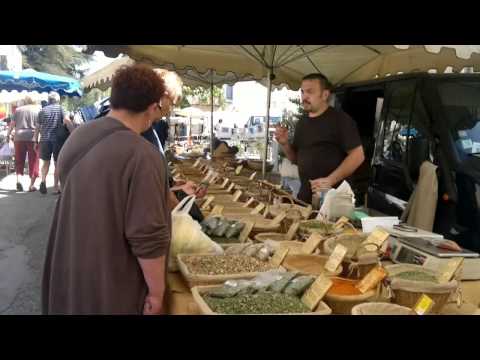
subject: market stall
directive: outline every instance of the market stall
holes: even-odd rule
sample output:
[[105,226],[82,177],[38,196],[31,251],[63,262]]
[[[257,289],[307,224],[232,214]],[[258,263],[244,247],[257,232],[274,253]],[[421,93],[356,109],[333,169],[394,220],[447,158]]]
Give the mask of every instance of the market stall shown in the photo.
[[[199,159],[169,163],[176,179],[192,180],[201,183],[211,191],[205,199],[196,200],[206,217],[201,224],[189,222],[184,213],[173,212],[173,238],[167,296],[170,314],[276,314],[321,315],[339,314],[370,315],[478,314],[480,302],[480,259],[478,254],[459,248],[439,235],[415,230],[429,241],[422,247],[405,234],[413,229],[402,225],[389,226],[384,217],[370,217],[359,209],[327,218],[322,217],[307,204],[298,204],[275,185],[258,180],[241,165],[233,168],[226,163]],[[253,193],[246,195],[238,184],[243,180],[256,184],[269,186],[270,198],[261,198]],[[422,256],[427,260],[422,263],[418,261]]]

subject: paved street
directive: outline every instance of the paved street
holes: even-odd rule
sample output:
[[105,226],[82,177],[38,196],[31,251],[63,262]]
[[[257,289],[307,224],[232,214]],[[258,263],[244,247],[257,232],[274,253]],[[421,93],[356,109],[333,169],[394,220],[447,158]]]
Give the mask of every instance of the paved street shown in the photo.
[[[6,177],[2,169],[0,172],[0,314],[40,314],[40,290],[43,264],[50,224],[57,197],[51,194],[51,188],[53,184],[53,176],[49,175],[47,179],[48,195],[43,195],[38,192],[32,193],[19,193],[15,191],[16,181],[14,173]],[[22,182],[24,189],[28,189],[29,180],[25,177]],[[39,188],[39,179],[35,185]]]

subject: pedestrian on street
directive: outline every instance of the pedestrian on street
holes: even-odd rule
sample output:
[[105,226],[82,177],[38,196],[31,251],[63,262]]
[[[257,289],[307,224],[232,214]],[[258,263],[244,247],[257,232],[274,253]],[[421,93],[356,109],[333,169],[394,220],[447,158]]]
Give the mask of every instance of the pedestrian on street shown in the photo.
[[56,164],[59,151],[56,143],[57,129],[65,124],[70,122],[63,107],[59,104],[60,100],[59,93],[51,92],[48,97],[49,105],[46,106],[40,111],[38,123],[39,125],[35,134],[35,140],[39,145],[40,158],[43,163],[41,169],[41,175],[40,192],[47,195],[46,178],[49,172],[50,162],[53,155],[55,169],[54,176],[54,194],[58,194],[59,190],[57,166]]
[[42,288],[42,314],[164,314],[164,299],[166,283],[166,269],[171,236],[171,217],[167,199],[169,191],[165,160],[154,147],[140,136],[160,115],[161,98],[165,93],[164,83],[151,68],[145,65],[137,64],[120,68],[113,77],[111,95],[111,110],[107,116],[79,127],[66,142],[59,156],[58,162],[59,178],[64,188],[57,203],[51,228],[44,269]]
[[16,185],[17,191],[25,191],[19,177],[24,176],[24,169],[26,160],[28,154],[28,159],[30,183],[29,190],[31,192],[36,191],[34,184],[39,175],[39,162],[37,144],[35,140],[35,130],[38,125],[38,117],[40,108],[30,96],[26,96],[24,100],[24,105],[17,108],[12,118],[7,135],[8,141],[11,137],[11,134],[14,129],[15,166],[16,172]]

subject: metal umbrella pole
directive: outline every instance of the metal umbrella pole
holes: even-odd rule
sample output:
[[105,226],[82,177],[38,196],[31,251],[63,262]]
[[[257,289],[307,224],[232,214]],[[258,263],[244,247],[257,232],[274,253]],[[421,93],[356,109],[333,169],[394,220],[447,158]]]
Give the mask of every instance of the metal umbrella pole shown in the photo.
[[267,101],[265,129],[265,145],[264,156],[262,164],[262,176],[264,180],[266,177],[266,165],[268,153],[269,139],[269,135],[270,113],[271,94],[272,82],[273,78],[274,80],[274,75],[271,68],[268,68],[267,83]]
[[211,157],[213,157],[214,147],[214,122],[213,118],[214,106],[214,97],[213,93],[214,89],[213,78],[212,76],[212,80],[210,84],[211,86],[210,88],[211,92],[210,96],[211,106],[211,129],[210,133],[211,137],[211,143],[210,147],[211,151],[210,153]]

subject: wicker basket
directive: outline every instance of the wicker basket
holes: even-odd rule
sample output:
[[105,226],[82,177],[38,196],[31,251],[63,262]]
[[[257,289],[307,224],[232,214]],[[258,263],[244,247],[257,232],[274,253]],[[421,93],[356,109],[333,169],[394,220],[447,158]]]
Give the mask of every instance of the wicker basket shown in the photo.
[[[206,285],[210,285],[223,284],[225,281],[237,279],[251,279],[255,277],[260,274],[259,272],[243,273],[234,274],[218,275],[213,275],[195,274],[191,273],[186,265],[183,261],[184,256],[212,256],[212,254],[178,254],[177,257],[178,266],[182,275],[185,279],[190,288],[195,286]],[[222,256],[221,254],[216,256]]]
[[348,250],[343,262],[342,263],[344,270],[341,276],[354,279],[361,279],[371,270],[378,265],[379,255],[376,251],[368,251],[364,248],[359,248],[359,245],[369,236],[366,234],[359,234],[357,235],[341,235],[329,238],[323,244],[324,253],[330,255],[338,244],[344,245]]
[[457,290],[458,286],[458,282],[455,280],[442,284],[433,284],[430,282],[424,282],[400,279],[395,279],[394,275],[401,272],[419,270],[430,274],[434,276],[438,276],[438,273],[418,265],[404,264],[398,265],[390,265],[385,267],[389,275],[388,276],[391,281],[391,285],[390,285],[393,295],[392,302],[399,305],[411,308],[415,306],[422,294],[429,296],[435,303],[431,311],[433,313],[440,313],[451,297]]
[[314,233],[318,233],[322,235],[323,236],[327,237],[331,235],[336,235],[341,233],[341,230],[334,230],[330,233],[326,233],[323,229],[311,228],[307,225],[321,223],[325,223],[323,221],[312,219],[314,220],[309,220],[301,221],[300,223],[299,230],[298,230],[300,235],[304,237],[308,237],[312,234]]
[[[191,291],[194,299],[196,303],[199,308],[202,315],[223,315],[218,313],[213,312],[203,298],[202,295],[210,291],[219,287],[219,284],[214,286],[199,286],[193,287]],[[333,311],[322,301],[313,312],[309,313],[291,314],[280,314],[283,315],[330,315]],[[247,313],[243,315],[248,315]],[[270,315],[275,315],[274,313]]]
[[276,216],[284,210],[287,214],[287,219],[299,220],[304,219],[308,219],[308,218],[312,212],[312,207],[307,207],[295,204],[292,198],[288,196],[280,196],[276,198],[280,200],[285,199],[290,200],[290,203],[282,203],[269,206],[269,212],[272,216]]
[[328,256],[319,255],[299,254],[290,254],[290,251],[282,263],[282,266],[291,271],[297,271],[301,273],[301,274],[318,276],[324,274],[331,276],[337,276],[341,274],[342,270],[342,266],[340,265],[333,274],[325,270],[324,266],[328,260]]
[[354,315],[414,315],[414,312],[410,308],[402,306],[396,304],[377,302],[373,302],[367,303],[357,305],[352,308],[351,314]]
[[281,226],[281,223],[277,223],[270,219],[265,219],[262,215],[256,214],[258,215],[250,215],[232,214],[232,215],[225,216],[229,219],[241,221],[250,221],[254,222],[254,226],[251,235],[253,237],[259,233],[268,232],[278,232]]
[[[345,315],[350,315],[352,310],[354,306],[367,302],[373,301],[376,297],[376,290],[370,290],[363,294],[359,295],[334,295],[327,292],[324,298],[324,300],[327,304],[332,310],[334,314]],[[358,282],[354,280],[350,280],[348,281]],[[347,279],[341,279],[344,280],[349,280]]]
[[[247,160],[247,166],[251,169],[257,171],[262,171],[263,161],[261,160]],[[270,172],[273,169],[274,165],[270,163],[267,162],[266,165],[266,172]]]
[[271,240],[275,241],[284,242],[286,241],[286,235],[288,234],[280,233],[273,233],[267,232],[269,233],[260,233],[254,236],[254,240],[258,242],[264,242],[267,240]]

